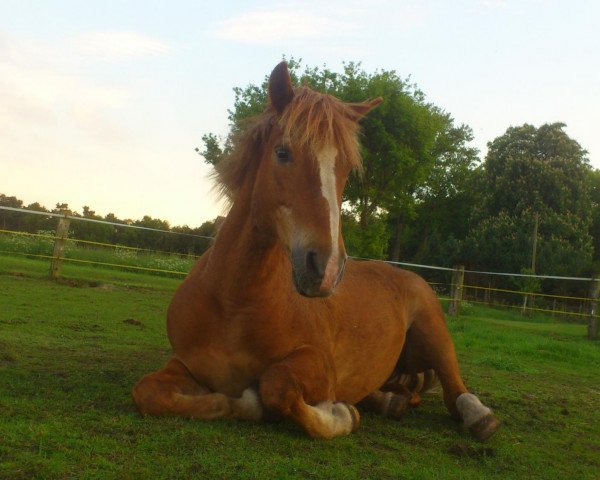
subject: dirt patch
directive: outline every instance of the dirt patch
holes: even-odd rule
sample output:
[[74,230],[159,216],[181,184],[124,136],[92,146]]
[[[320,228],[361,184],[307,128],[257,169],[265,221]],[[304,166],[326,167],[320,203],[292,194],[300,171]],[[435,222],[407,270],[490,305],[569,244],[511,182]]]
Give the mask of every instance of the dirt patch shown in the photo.
[[59,278],[54,281],[59,284],[77,288],[94,288],[98,287],[102,285],[100,282],[80,279]]
[[142,322],[133,318],[129,318],[125,320],[123,320],[123,323],[135,326],[141,327],[143,326]]
[[13,365],[17,362],[16,358],[11,355],[11,354],[7,352],[4,352],[0,354],[0,366],[6,366]]
[[489,458],[495,456],[495,451],[491,448],[487,447],[483,447],[475,448],[468,445],[464,443],[456,443],[449,448],[448,451],[451,455],[461,458],[467,458],[480,459],[485,457]]
[[102,332],[106,329],[100,325],[96,324],[73,323],[66,326],[68,329],[79,332]]
[[363,447],[368,449],[372,449],[380,451],[391,452],[395,452],[398,450],[396,449],[383,443],[376,441],[363,441],[365,442],[361,442]]
[[0,320],[0,324],[13,325],[17,325],[29,323],[25,320],[19,319],[7,319],[5,320]]
[[0,272],[0,275],[4,275],[16,277],[27,277],[27,275],[26,274],[22,272],[12,271],[2,271],[4,272]]

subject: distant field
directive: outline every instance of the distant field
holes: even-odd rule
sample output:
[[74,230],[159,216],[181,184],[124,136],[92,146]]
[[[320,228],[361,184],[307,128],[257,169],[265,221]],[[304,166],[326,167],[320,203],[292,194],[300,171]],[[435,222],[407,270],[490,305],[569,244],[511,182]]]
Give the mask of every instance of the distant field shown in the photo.
[[[131,248],[124,246],[110,247],[67,241],[64,256],[72,261],[65,261],[66,264],[89,264],[96,263],[95,268],[115,268],[108,265],[121,265],[120,270],[133,271],[137,268],[155,270],[152,275],[169,276],[176,278],[183,278],[182,272],[187,273],[197,260],[194,256],[189,255]],[[16,252],[19,256],[52,255],[54,241],[50,238],[13,234],[0,234],[0,252]],[[172,274],[167,272],[177,272]]]
[[140,376],[160,367],[170,354],[164,328],[166,307],[180,279],[65,264],[61,283],[47,281],[48,262],[0,255],[0,479],[63,478],[91,479],[186,478],[282,479],[439,478],[557,478],[596,479],[600,470],[600,342],[586,341],[584,325],[561,323],[541,315],[525,321],[515,313],[465,305],[462,317],[448,319],[468,386],[493,408],[504,426],[487,444],[476,443],[446,414],[439,391],[424,395],[424,405],[408,412],[402,421],[390,421],[371,414],[363,415],[361,429],[349,436],[323,442],[309,439],[292,423],[264,424],[222,420],[205,422],[176,418],[140,418],[130,400],[130,389]]

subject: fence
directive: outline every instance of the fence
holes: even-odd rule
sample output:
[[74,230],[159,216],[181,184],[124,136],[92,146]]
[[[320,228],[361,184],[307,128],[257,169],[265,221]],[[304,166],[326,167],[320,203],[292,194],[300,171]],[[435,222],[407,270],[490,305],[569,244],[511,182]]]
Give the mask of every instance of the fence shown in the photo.
[[[186,276],[191,267],[212,241],[212,237],[188,233],[164,230],[144,226],[127,224],[70,215],[65,213],[43,212],[0,206],[0,212],[4,211],[22,214],[41,216],[46,219],[40,224],[47,229],[28,232],[0,228],[0,254],[9,254],[50,260],[50,278],[59,278],[63,262],[67,262],[174,276]],[[133,229],[149,234],[185,237],[201,240],[192,246],[196,253],[177,251],[171,241],[171,250],[152,249],[118,243],[105,242],[73,237],[73,232],[69,230],[74,221],[108,226],[116,231],[123,229]],[[52,230],[47,220],[52,220],[55,226]],[[131,236],[117,235],[118,236],[131,241]]]
[[[592,339],[598,336],[598,319],[597,308],[600,285],[600,277],[588,278],[550,275],[534,275],[466,270],[462,265],[452,268],[401,262],[387,262],[417,271],[429,282],[441,299],[448,302],[448,314],[458,316],[464,302],[517,310],[526,315],[539,313],[588,323],[588,334]],[[0,210],[29,215],[41,215],[54,220],[56,227],[50,231],[26,232],[0,228],[5,240],[0,237],[0,253],[50,260],[50,277],[59,278],[63,262],[173,276],[185,276],[202,252],[192,253],[170,250],[152,249],[72,237],[69,230],[72,221],[77,221],[108,225],[115,229],[135,229],[155,234],[188,236],[203,240],[203,249],[208,248],[212,237],[187,233],[170,231],[136,225],[131,225],[58,213],[43,212],[0,206]],[[516,287],[518,279],[533,278],[540,282],[539,292]],[[29,239],[30,243],[24,242],[15,242],[14,239]],[[108,249],[113,250],[108,255],[104,252]]]

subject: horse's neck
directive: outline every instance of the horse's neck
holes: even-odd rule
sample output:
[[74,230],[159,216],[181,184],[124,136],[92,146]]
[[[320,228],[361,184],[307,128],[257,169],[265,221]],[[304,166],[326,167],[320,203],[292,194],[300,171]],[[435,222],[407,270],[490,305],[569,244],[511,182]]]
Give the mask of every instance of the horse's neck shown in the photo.
[[291,281],[290,274],[286,270],[286,265],[289,261],[283,248],[276,239],[275,235],[263,229],[257,229],[255,220],[250,213],[250,197],[236,199],[227,217],[221,227],[212,249],[208,266],[210,277],[218,293],[228,296],[234,295],[236,299],[250,298],[254,301],[260,301],[262,297],[272,298],[274,292]]

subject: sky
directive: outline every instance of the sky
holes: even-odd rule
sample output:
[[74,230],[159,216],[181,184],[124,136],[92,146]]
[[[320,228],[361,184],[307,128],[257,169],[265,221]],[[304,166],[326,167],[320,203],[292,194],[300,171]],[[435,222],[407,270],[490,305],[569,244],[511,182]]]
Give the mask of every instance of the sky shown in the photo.
[[228,1],[133,1],[1,0],[0,5],[0,193],[17,196],[27,204],[37,201],[51,209],[59,201],[80,212],[85,204],[101,215],[114,213],[121,218],[138,219],[145,215],[195,227],[227,211],[212,189],[211,169],[195,151],[205,133],[227,134],[227,109],[233,106],[233,87],[261,82],[284,55],[304,60],[302,64],[340,70],[345,61],[361,61],[364,71],[393,70],[415,82],[430,101],[449,112],[457,122],[471,126],[483,160],[487,144],[511,126],[561,121],[567,124],[566,132],[587,150],[591,165],[600,169],[600,36],[597,32],[600,3],[594,0],[520,0],[406,1],[402,0]]

